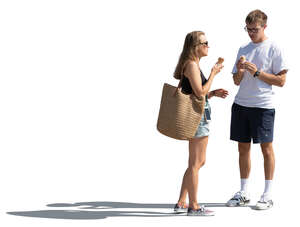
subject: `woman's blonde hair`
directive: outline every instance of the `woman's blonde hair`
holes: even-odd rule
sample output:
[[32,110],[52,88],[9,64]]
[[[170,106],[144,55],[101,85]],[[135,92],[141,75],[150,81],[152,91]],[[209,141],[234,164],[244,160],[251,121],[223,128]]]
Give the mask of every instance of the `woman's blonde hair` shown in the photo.
[[195,50],[197,45],[199,45],[201,41],[200,42],[200,37],[201,35],[205,35],[205,33],[201,31],[195,31],[188,33],[186,36],[184,44],[183,49],[179,58],[177,65],[175,69],[174,76],[175,79],[181,79],[183,68],[188,60],[196,61],[197,59]]

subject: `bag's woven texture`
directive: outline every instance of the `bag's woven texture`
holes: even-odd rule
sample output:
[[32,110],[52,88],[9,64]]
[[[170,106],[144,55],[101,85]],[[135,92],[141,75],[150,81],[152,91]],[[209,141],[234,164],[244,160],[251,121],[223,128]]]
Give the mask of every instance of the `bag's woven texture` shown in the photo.
[[188,140],[193,138],[199,125],[204,110],[205,99],[204,95],[199,98],[192,94],[186,94],[182,93],[181,89],[165,83],[163,89],[160,108],[157,126],[158,131],[165,135],[175,139],[184,140]]

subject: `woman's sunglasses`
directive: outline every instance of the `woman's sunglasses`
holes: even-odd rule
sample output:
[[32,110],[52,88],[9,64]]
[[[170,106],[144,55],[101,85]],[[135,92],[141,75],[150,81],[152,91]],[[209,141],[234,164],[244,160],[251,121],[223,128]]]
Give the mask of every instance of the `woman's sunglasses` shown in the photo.
[[203,45],[208,46],[208,41],[202,43],[200,42],[194,46],[200,45]]

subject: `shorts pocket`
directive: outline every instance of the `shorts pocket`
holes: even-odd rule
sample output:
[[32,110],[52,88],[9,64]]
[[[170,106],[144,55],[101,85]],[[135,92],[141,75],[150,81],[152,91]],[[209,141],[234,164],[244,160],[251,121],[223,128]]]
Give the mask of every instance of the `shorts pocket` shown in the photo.
[[262,125],[265,130],[272,130],[274,125],[275,110],[266,110],[268,111],[264,111],[263,115],[263,119],[261,120],[263,120]]

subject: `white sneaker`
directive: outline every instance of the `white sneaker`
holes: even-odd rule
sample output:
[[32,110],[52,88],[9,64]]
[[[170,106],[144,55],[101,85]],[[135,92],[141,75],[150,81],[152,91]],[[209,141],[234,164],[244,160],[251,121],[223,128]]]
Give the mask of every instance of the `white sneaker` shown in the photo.
[[254,209],[259,210],[265,210],[270,209],[273,205],[273,201],[271,199],[264,195],[262,195],[260,200],[257,203],[254,208]]
[[243,206],[247,205],[250,201],[250,199],[246,192],[242,191],[240,191],[236,193],[226,204],[226,206],[230,207]]

